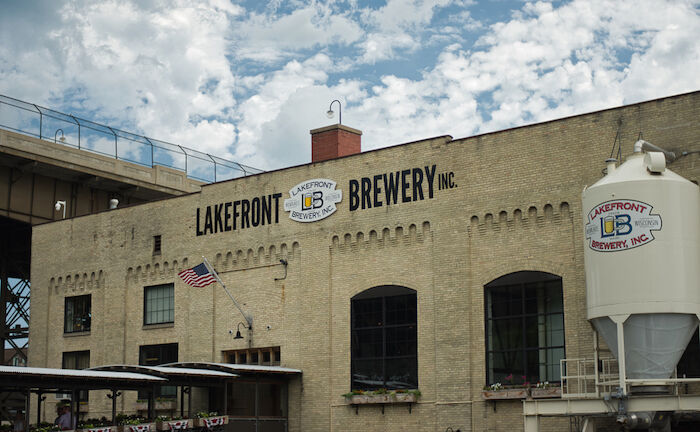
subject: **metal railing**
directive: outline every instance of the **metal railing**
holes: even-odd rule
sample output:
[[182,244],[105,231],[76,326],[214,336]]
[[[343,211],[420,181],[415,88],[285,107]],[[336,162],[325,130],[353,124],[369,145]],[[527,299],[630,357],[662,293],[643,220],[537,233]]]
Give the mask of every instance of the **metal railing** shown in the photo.
[[562,388],[562,398],[598,398],[603,393],[609,393],[615,389],[619,384],[618,379],[619,373],[617,361],[614,357],[597,359],[585,358],[561,359],[560,364]]
[[183,171],[191,178],[205,182],[213,182],[246,176],[264,171],[178,145],[121,130],[47,108],[2,95],[0,95],[0,127],[44,140],[92,152],[145,166],[153,167],[159,165]]
[[[562,375],[562,399],[582,399],[597,398],[617,392],[621,385],[618,362],[614,357],[594,359],[588,358],[564,359],[560,360]],[[679,395],[679,386],[683,384],[700,384],[700,378],[679,378],[676,369],[670,378],[662,379],[655,379],[651,378],[637,379],[626,378],[622,385],[625,390],[625,395],[630,393],[630,385],[645,386],[669,386],[672,395]]]

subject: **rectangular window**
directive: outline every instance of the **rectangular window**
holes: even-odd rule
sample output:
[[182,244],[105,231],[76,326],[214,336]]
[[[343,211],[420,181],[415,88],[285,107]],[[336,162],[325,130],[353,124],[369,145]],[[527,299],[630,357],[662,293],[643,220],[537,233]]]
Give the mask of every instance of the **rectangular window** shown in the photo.
[[[64,352],[62,359],[62,369],[73,369],[80,370],[90,368],[90,353],[89,349],[84,351],[80,351]],[[88,391],[82,389],[78,394],[79,401],[88,401],[89,395]]]
[[161,246],[162,242],[161,239],[161,235],[157,235],[153,237],[154,242],[153,255],[161,255]]
[[[169,343],[171,344],[147,345],[140,346],[139,357],[139,365],[146,366],[155,366],[163,364],[177,362],[178,360],[178,343]],[[153,397],[176,398],[177,394],[177,386],[161,386],[157,388]],[[144,391],[139,391],[139,399],[147,399],[148,393]]]
[[168,284],[145,287],[144,292],[144,325],[170,323],[174,323],[174,284]]
[[73,333],[90,331],[91,325],[91,294],[78,296],[68,297],[65,298],[64,318],[64,333]]
[[280,363],[280,346],[274,347],[254,348],[226,351],[224,353],[224,358],[228,359],[229,363],[236,364],[249,364],[271,366],[278,366]]

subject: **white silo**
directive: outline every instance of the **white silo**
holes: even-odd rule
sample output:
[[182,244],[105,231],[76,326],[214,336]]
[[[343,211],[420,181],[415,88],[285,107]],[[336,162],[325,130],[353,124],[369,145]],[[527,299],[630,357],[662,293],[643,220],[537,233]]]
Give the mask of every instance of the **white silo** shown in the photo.
[[[700,193],[698,186],[667,169],[664,154],[660,152],[642,152],[648,143],[640,141],[635,144],[635,153],[616,169],[614,162],[608,164],[608,175],[583,191],[583,208],[585,236],[584,255],[587,291],[587,307],[588,317],[617,358],[623,379],[666,379],[671,376],[697,326],[700,312]],[[625,355],[622,359],[617,351],[622,337]]]

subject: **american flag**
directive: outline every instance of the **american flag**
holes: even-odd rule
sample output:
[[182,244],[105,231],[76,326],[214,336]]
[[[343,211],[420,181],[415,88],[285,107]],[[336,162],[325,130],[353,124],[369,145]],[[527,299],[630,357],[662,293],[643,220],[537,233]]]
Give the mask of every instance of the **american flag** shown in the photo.
[[202,263],[190,269],[184,270],[178,273],[178,276],[186,283],[191,286],[196,287],[203,287],[215,282],[217,281],[204,263]]

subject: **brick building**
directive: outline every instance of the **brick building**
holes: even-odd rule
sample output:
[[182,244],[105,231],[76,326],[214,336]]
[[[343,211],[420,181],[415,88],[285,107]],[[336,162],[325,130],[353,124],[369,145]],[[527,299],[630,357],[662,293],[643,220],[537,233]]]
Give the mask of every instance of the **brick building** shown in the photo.
[[[699,151],[700,91],[597,112],[461,139],[443,136],[357,154],[360,132],[340,125],[311,131],[315,144],[329,147],[314,149],[314,163],[203,186],[201,192],[40,225],[33,229],[29,366],[78,368],[110,364],[153,364],[173,362],[242,363],[298,369],[303,373],[278,378],[266,373],[229,385],[226,396],[198,391],[192,408],[227,409],[242,430],[325,431],[444,431],[449,427],[466,431],[522,429],[521,399],[485,400],[482,390],[491,383],[560,381],[559,359],[591,357],[593,332],[586,318],[581,190],[597,181],[617,137],[625,157],[640,134],[655,145],[677,151]],[[178,272],[201,263],[204,255],[253,322],[252,330],[218,283],[194,289],[178,278]],[[344,395],[353,389],[420,390],[416,403],[352,404]],[[700,160],[694,152],[669,165],[673,171],[695,182],[700,178]],[[89,417],[108,413],[110,402],[99,392],[90,392]],[[133,411],[138,395],[127,391],[118,402],[121,410]],[[569,419],[552,419],[541,423],[552,431],[568,428]],[[163,399],[179,395],[166,387],[159,390]]]

